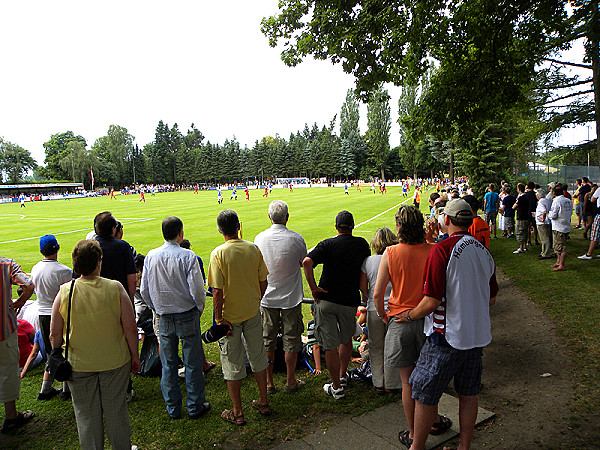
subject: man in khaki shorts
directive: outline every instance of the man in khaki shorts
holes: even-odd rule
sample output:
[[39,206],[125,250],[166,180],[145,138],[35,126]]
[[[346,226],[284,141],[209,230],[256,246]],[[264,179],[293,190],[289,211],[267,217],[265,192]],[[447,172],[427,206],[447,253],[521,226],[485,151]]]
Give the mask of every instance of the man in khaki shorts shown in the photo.
[[[343,211],[337,215],[335,225],[338,235],[321,241],[308,255],[303,261],[304,272],[315,301],[315,336],[324,349],[327,366],[332,383],[326,383],[323,388],[326,393],[337,400],[345,397],[344,388],[347,382],[346,372],[352,350],[351,340],[356,326],[355,315],[360,302],[359,284],[362,264],[365,258],[370,256],[370,248],[365,238],[352,236],[354,221],[351,212]],[[314,278],[314,265],[323,264],[323,270],[318,286]]]
[[554,197],[550,211],[548,215],[552,223],[553,243],[555,252],[557,255],[557,261],[551,266],[553,271],[561,271],[565,270],[566,250],[566,240],[571,228],[571,218],[573,211],[572,202],[563,195],[564,193],[562,186],[556,186],[553,190]]
[[268,287],[261,301],[261,311],[263,322],[263,336],[267,354],[270,363],[267,372],[267,389],[269,394],[276,391],[273,379],[273,366],[278,334],[281,322],[283,329],[283,349],[285,353],[285,360],[287,376],[285,392],[290,393],[295,391],[305,383],[295,378],[295,372],[298,353],[302,348],[301,336],[304,329],[302,313],[303,292],[301,267],[302,261],[307,253],[305,241],[299,233],[289,230],[286,226],[289,217],[288,206],[283,200],[275,200],[269,205],[268,214],[272,224],[270,228],[258,234],[254,241],[261,251],[269,273],[267,278]]
[[267,269],[259,248],[255,245],[238,237],[240,222],[235,211],[227,209],[220,212],[217,218],[218,229],[225,239],[225,243],[214,249],[211,253],[208,274],[208,285],[213,288],[214,317],[217,324],[225,324],[229,329],[229,334],[218,341],[223,374],[226,381],[233,406],[233,410],[224,410],[220,416],[226,421],[240,426],[246,423],[242,410],[241,395],[241,380],[246,377],[246,369],[244,359],[245,350],[259,390],[259,400],[252,400],[252,407],[256,409],[263,415],[271,415],[267,394],[266,370],[268,362],[263,341],[263,332],[259,306],[267,286]]

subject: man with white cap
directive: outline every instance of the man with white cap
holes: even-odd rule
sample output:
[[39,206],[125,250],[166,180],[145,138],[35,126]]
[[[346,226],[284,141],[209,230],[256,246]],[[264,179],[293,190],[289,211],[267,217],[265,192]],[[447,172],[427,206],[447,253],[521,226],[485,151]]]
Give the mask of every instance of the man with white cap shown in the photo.
[[442,226],[447,230],[449,237],[432,248],[426,263],[424,277],[423,299],[415,308],[399,314],[399,320],[410,321],[425,317],[425,332],[427,338],[410,379],[412,398],[416,400],[415,413],[415,431],[411,449],[422,449],[433,424],[437,417],[437,405],[450,380],[454,377],[454,387],[459,396],[460,422],[460,448],[469,448],[472,439],[478,408],[477,395],[481,390],[482,348],[491,342],[490,306],[494,304],[498,288],[495,273],[495,263],[489,251],[466,231],[472,223],[473,213],[468,203],[462,199],[449,201],[441,215]]

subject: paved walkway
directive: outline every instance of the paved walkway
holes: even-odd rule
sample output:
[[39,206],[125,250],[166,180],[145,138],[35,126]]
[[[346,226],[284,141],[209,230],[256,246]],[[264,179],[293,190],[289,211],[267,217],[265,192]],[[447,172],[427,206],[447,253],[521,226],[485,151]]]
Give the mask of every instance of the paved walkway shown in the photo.
[[[360,448],[391,449],[396,448],[407,449],[398,440],[398,431],[408,429],[401,403],[400,401],[391,403],[361,416],[350,418],[324,431],[319,431],[298,440],[290,441],[276,447],[277,450],[307,450],[311,449],[328,450],[337,450],[348,447],[352,443],[351,448]],[[449,431],[439,436],[429,436],[426,448],[431,449],[438,447],[443,443],[458,436],[458,399],[445,393],[439,403],[439,413],[448,417],[453,421],[453,426]],[[477,420],[477,425],[494,417],[492,412],[479,408]]]

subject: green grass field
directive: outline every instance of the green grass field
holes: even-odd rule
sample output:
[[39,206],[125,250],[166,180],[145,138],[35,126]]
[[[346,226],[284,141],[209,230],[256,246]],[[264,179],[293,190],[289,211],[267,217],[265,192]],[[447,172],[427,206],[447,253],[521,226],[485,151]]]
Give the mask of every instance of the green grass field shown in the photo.
[[[0,225],[0,254],[17,260],[27,273],[40,258],[39,237],[45,234],[55,234],[61,246],[58,260],[71,267],[71,251],[75,243],[92,230],[94,216],[99,212],[109,210],[124,224],[124,239],[145,255],[150,249],[162,245],[161,221],[165,216],[176,215],[183,220],[185,237],[191,241],[193,250],[203,259],[207,268],[211,250],[222,243],[223,239],[216,229],[216,216],[221,209],[230,208],[236,210],[242,222],[243,239],[250,240],[271,225],[267,216],[268,203],[277,198],[288,202],[290,213],[289,228],[302,233],[309,249],[323,239],[335,235],[334,223],[336,214],[345,208],[353,213],[356,225],[355,234],[370,240],[375,230],[383,226],[394,227],[394,215],[398,204],[412,200],[400,196],[400,188],[390,187],[386,195],[374,194],[367,189],[361,193],[350,187],[350,195],[345,195],[343,188],[282,189],[274,190],[268,198],[262,198],[263,190],[251,190],[249,203],[241,195],[237,201],[229,200],[229,193],[224,191],[225,200],[222,205],[217,204],[215,191],[166,193],[146,197],[146,204],[138,203],[139,196],[118,196],[116,201],[107,197],[27,203],[27,209],[20,209],[19,204],[0,204],[3,220]],[[351,388],[345,401],[336,403],[322,392],[322,386],[328,379],[326,373],[316,377],[304,369],[297,375],[308,384],[291,397],[280,391],[269,399],[277,414],[267,420],[250,410],[249,403],[258,396],[253,379],[244,380],[242,389],[244,406],[248,425],[240,429],[224,422],[219,416],[221,410],[230,406],[230,401],[220,373],[219,366],[206,377],[207,400],[211,402],[214,411],[198,422],[187,420],[171,421],[166,416],[158,379],[135,377],[134,384],[136,398],[129,406],[133,432],[132,441],[142,449],[179,448],[267,447],[273,442],[297,438],[319,425],[334,423],[347,414],[357,415],[397,399],[390,396],[379,397],[359,384]],[[0,447],[27,448],[78,448],[77,431],[71,404],[57,399],[41,403],[35,399],[41,385],[42,367],[35,367],[22,381],[19,409],[33,409],[38,414],[33,423],[15,437],[0,436]],[[215,343],[205,346],[208,359],[218,362],[218,350]],[[202,317],[203,330],[210,325],[212,314],[208,313]],[[285,382],[283,374],[276,374],[276,383],[280,389]],[[305,321],[310,320],[310,313],[305,305]],[[210,298],[207,304],[207,312],[213,312]],[[305,287],[305,297],[311,292]]]
[[[290,206],[289,228],[302,233],[309,249],[322,239],[335,235],[334,222],[336,214],[343,209],[353,212],[356,225],[355,234],[370,239],[378,227],[387,226],[393,229],[396,206],[412,199],[400,197],[400,188],[390,187],[387,195],[374,194],[364,188],[362,194],[351,188],[348,197],[341,188],[274,190],[267,200],[262,197],[262,190],[252,190],[249,204],[241,197],[236,201],[230,201],[226,190],[224,203],[218,206],[215,192],[180,192],[148,196],[145,204],[138,203],[139,196],[117,196],[117,200],[98,198],[28,203],[26,209],[20,209],[18,204],[0,204],[3,220],[0,224],[0,255],[16,259],[27,272],[41,257],[38,248],[39,237],[45,234],[55,234],[61,244],[60,261],[70,266],[70,251],[92,228],[93,218],[98,212],[109,210],[124,224],[124,238],[142,254],[162,244],[160,222],[167,215],[178,215],[184,222],[185,237],[191,241],[193,250],[208,264],[210,251],[224,241],[216,229],[216,216],[222,208],[236,209],[243,224],[243,237],[249,241],[270,225],[267,215],[268,203],[275,199],[284,199]],[[346,400],[335,402],[323,393],[322,386],[328,379],[326,374],[315,376],[306,370],[299,371],[298,376],[308,384],[292,396],[279,392],[269,398],[276,414],[268,419],[260,416],[248,406],[257,393],[253,379],[243,381],[242,398],[248,425],[239,429],[222,421],[219,416],[221,410],[230,406],[230,401],[218,367],[206,377],[206,394],[214,410],[198,421],[167,419],[158,379],[134,377],[136,398],[129,406],[133,433],[132,442],[142,449],[203,448],[262,448],[298,437],[337,422],[348,415],[357,415],[399,399],[391,396],[379,397],[363,385],[355,384],[349,389]],[[581,239],[581,231],[573,231],[568,246],[567,271],[558,274],[550,271],[548,261],[537,261],[537,247],[523,255],[512,255],[517,246],[514,240],[492,239],[490,249],[497,263],[526,294],[550,314],[572,352],[576,391],[572,405],[574,414],[582,420],[600,407],[600,393],[598,327],[588,326],[599,320],[595,282],[599,260],[581,261],[575,258],[586,251],[589,242]],[[57,399],[40,403],[36,398],[41,384],[42,368],[37,366],[22,381],[18,409],[33,409],[37,414],[36,419],[15,437],[0,436],[0,448],[78,448],[76,425],[71,404]],[[210,325],[212,306],[209,298],[202,322],[203,329]],[[218,361],[218,349],[214,343],[205,347],[209,360]],[[281,388],[285,382],[283,374],[275,374],[276,385]],[[426,212],[428,194],[423,194],[422,211]],[[310,320],[310,313],[305,305],[305,321]],[[305,296],[311,295],[305,285]]]

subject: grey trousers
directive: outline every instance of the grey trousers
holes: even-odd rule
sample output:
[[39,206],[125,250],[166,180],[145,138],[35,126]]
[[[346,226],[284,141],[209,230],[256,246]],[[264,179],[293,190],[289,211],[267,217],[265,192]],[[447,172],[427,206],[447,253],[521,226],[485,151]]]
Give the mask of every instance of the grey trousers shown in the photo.
[[367,323],[369,334],[369,352],[370,356],[373,386],[389,389],[401,389],[402,385],[399,369],[385,366],[384,361],[384,350],[385,338],[387,331],[387,325],[377,316],[377,312],[373,311],[367,311]]
[[120,368],[99,372],[73,372],[71,380],[68,384],[72,394],[72,399],[77,425],[80,445],[85,450],[91,449],[95,450],[104,448],[104,438],[103,419],[105,423],[108,439],[113,449],[118,450],[131,450],[131,430],[126,400],[126,393],[132,364],[129,362]]
[[541,256],[546,257],[550,256],[553,252],[552,245],[552,234],[551,225],[550,224],[546,225],[537,225],[538,232],[538,236],[541,244],[541,253],[540,251]]

